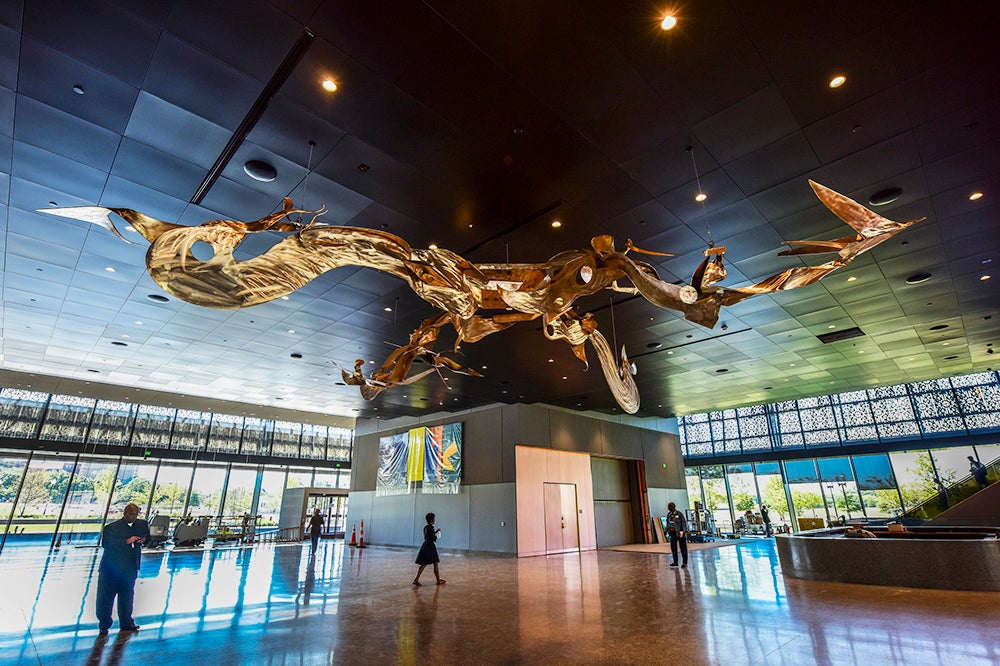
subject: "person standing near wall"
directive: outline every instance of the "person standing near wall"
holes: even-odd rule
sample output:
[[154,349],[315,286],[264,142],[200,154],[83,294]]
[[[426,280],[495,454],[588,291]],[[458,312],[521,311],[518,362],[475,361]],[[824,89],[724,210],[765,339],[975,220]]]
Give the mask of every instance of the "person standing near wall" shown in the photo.
[[433,569],[436,579],[437,585],[443,585],[446,581],[440,577],[438,564],[439,558],[435,543],[441,532],[440,528],[435,530],[434,525],[435,517],[435,513],[427,513],[425,517],[426,523],[423,529],[423,535],[424,539],[415,561],[419,566],[417,574],[412,583],[415,586],[421,586],[419,580],[421,575],[428,564],[433,565]]
[[117,596],[118,621],[121,631],[139,631],[133,617],[135,583],[140,568],[142,545],[151,537],[147,521],[138,519],[139,507],[129,503],[123,510],[123,518],[108,524],[103,528],[101,545],[104,550],[99,569],[96,609],[100,635],[107,635],[113,623],[112,606]]
[[318,544],[324,523],[324,519],[320,514],[319,508],[315,508],[309,522],[311,539],[311,552],[315,553],[318,547]]
[[667,525],[670,542],[672,558],[670,565],[672,567],[678,567],[678,544],[680,547],[683,562],[681,567],[686,569],[688,561],[688,553],[686,539],[686,519],[682,512],[678,511],[674,502],[668,503]]

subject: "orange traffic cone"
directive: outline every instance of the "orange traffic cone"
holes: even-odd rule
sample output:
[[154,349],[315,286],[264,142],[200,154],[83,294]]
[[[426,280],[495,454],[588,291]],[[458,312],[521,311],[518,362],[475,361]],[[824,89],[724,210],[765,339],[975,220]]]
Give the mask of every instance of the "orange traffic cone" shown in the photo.
[[357,525],[355,524],[352,530],[352,534],[350,539],[349,546],[357,546]]
[[364,536],[364,522],[362,519],[361,523],[360,536],[360,540],[358,544],[358,548],[363,548],[365,547]]

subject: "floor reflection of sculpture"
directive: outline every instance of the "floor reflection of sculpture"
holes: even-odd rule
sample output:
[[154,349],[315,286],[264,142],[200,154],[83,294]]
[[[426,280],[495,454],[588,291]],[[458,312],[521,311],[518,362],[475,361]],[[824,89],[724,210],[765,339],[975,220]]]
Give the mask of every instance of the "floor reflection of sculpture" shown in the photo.
[[[454,351],[464,342],[474,342],[518,323],[542,318],[547,339],[565,341],[586,365],[586,342],[594,348],[611,391],[625,412],[636,413],[640,401],[633,377],[635,370],[622,349],[619,362],[589,313],[580,316],[572,309],[577,300],[605,289],[640,295],[657,306],[682,312],[688,320],[712,328],[718,320],[720,309],[757,294],[797,288],[813,283],[920,220],[898,223],[884,218],[832,190],[810,181],[820,201],[856,230],[857,235],[828,241],[788,241],[799,247],[779,253],[788,256],[837,251],[837,258],[819,265],[790,268],[753,285],[734,289],[715,286],[726,277],[723,247],[709,247],[690,284],[681,286],[660,280],[653,265],[627,257],[628,252],[671,256],[637,248],[629,240],[624,252],[616,251],[612,237],[604,235],[592,238],[591,248],[565,251],[540,264],[473,264],[446,249],[415,249],[395,235],[364,228],[325,225],[315,221],[324,211],[295,210],[287,198],[283,210],[251,223],[216,219],[194,227],[159,221],[132,209],[89,206],[39,211],[98,224],[124,239],[111,216],[116,213],[151,243],[145,258],[149,274],[163,289],[184,301],[211,308],[235,309],[264,303],[291,293],[327,271],[343,266],[359,266],[384,271],[405,280],[417,295],[442,312],[424,321],[411,335],[408,343],[396,349],[373,374],[363,374],[364,360],[357,361],[353,372],[342,371],[346,383],[359,386],[363,397],[370,400],[386,389],[411,383],[441,369],[474,376],[481,374],[432,349],[443,326],[451,325],[457,333]],[[291,234],[257,257],[237,261],[232,253],[246,235],[266,230]],[[208,260],[198,259],[191,250],[199,241],[210,245],[214,253]],[[423,362],[429,369],[410,375],[413,362]],[[302,213],[312,216],[309,222],[301,222]]]

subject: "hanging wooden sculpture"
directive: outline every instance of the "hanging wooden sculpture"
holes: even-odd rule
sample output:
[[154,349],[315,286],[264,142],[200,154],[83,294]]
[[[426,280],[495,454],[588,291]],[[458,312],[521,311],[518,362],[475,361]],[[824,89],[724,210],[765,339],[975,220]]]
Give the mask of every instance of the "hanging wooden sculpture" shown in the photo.
[[[652,265],[627,256],[628,252],[663,254],[639,250],[629,241],[624,251],[616,250],[612,236],[593,237],[590,248],[565,251],[540,264],[473,264],[448,249],[412,249],[404,240],[392,234],[364,228],[325,225],[316,221],[325,211],[296,210],[287,198],[283,210],[251,223],[216,219],[195,227],[163,222],[131,209],[90,206],[39,210],[46,213],[98,224],[130,243],[117,229],[112,215],[120,216],[150,243],[146,257],[148,273],[165,291],[189,303],[211,308],[236,309],[264,303],[291,293],[327,271],[343,266],[361,266],[386,272],[405,280],[417,295],[442,312],[424,321],[411,335],[408,343],[396,349],[374,373],[365,376],[360,359],[352,372],[342,371],[346,383],[359,386],[364,398],[371,399],[391,387],[408,384],[441,369],[476,376],[482,375],[433,350],[440,328],[450,325],[457,331],[456,352],[462,342],[472,343],[518,323],[541,318],[546,338],[565,341],[586,365],[586,342],[593,346],[611,391],[625,412],[636,413],[640,399],[633,377],[634,369],[623,348],[618,360],[590,314],[576,314],[574,303],[605,288],[640,295],[655,305],[683,313],[686,319],[711,328],[717,323],[721,307],[737,303],[753,295],[807,286],[920,220],[898,223],[884,218],[832,190],[809,181],[820,200],[858,233],[831,241],[788,241],[800,247],[780,253],[785,256],[837,251],[837,258],[822,264],[788,269],[750,286],[734,289],[715,286],[727,276],[723,261],[725,247],[709,247],[690,284],[680,286],[660,280]],[[247,234],[268,231],[289,234],[258,257],[238,261],[232,253]],[[203,262],[190,251],[197,241],[212,246],[214,257]],[[431,367],[411,376],[411,366],[418,359]],[[301,214],[311,215],[309,222],[301,222]]]

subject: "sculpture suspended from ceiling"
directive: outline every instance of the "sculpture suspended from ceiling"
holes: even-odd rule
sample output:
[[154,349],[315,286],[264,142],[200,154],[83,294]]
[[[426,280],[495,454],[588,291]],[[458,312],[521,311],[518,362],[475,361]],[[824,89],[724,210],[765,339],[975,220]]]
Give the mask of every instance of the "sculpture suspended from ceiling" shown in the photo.
[[[316,219],[325,212],[295,209],[287,198],[283,210],[251,223],[217,219],[192,227],[161,221],[131,209],[90,206],[39,210],[43,212],[97,224],[130,243],[117,229],[112,214],[120,216],[150,243],[146,257],[148,273],[165,291],[189,303],[212,308],[233,309],[262,304],[293,292],[327,271],[343,266],[366,267],[386,272],[405,280],[414,292],[441,312],[425,320],[411,335],[408,343],[396,349],[375,372],[365,376],[361,359],[352,372],[342,371],[346,383],[359,386],[363,397],[370,400],[389,388],[412,383],[432,372],[444,370],[476,376],[481,374],[432,349],[441,328],[450,325],[457,333],[454,351],[464,342],[472,343],[518,323],[541,319],[545,337],[566,342],[586,366],[586,343],[594,348],[609,387],[622,409],[631,414],[639,409],[639,395],[633,376],[635,370],[623,348],[618,359],[590,313],[578,314],[573,308],[578,299],[608,289],[639,295],[659,307],[680,311],[688,320],[712,328],[718,321],[720,309],[758,294],[806,287],[920,220],[896,223],[817,183],[809,181],[820,200],[857,233],[831,241],[787,241],[798,248],[779,252],[779,256],[837,252],[837,257],[820,265],[792,267],[750,286],[733,289],[715,286],[727,276],[723,260],[726,247],[708,247],[689,285],[679,286],[659,279],[653,265],[628,257],[629,252],[665,255],[636,248],[629,240],[624,251],[617,250],[611,235],[593,237],[590,248],[565,251],[540,264],[473,264],[450,250],[411,248],[402,238],[371,229],[320,224]],[[232,253],[247,234],[268,231],[289,234],[258,257],[238,261]],[[212,246],[215,255],[206,262],[195,257],[191,248],[200,241]],[[411,376],[414,361],[426,363],[429,368]],[[302,214],[313,216],[303,223]]]

